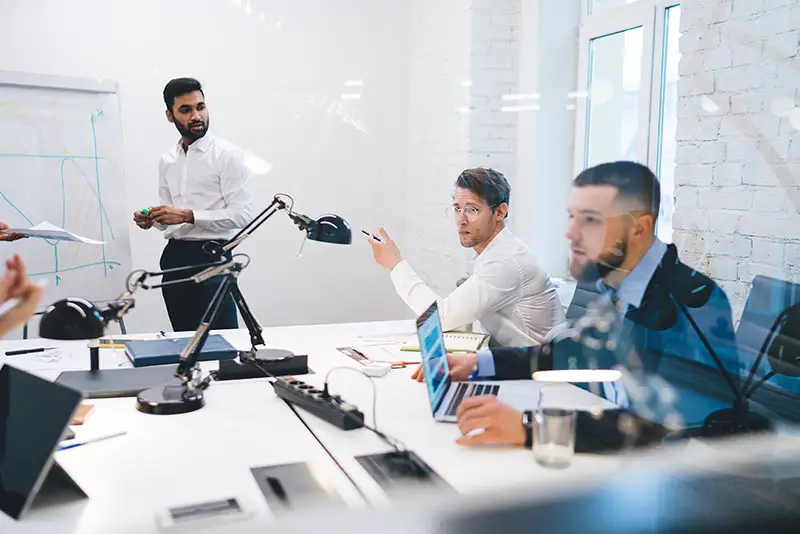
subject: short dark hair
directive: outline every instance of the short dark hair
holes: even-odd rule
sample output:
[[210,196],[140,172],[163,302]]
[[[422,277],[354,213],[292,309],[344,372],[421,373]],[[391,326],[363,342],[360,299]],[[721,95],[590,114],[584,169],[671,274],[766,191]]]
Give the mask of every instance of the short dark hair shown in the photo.
[[490,207],[493,211],[503,203],[510,204],[510,187],[504,175],[500,172],[490,168],[484,168],[480,167],[467,169],[461,172],[456,181],[455,186],[459,188],[466,189],[483,199]]
[[659,214],[661,197],[659,181],[655,175],[647,166],[631,161],[617,161],[597,165],[581,172],[573,181],[573,186],[578,187],[606,185],[616,188],[620,199],[632,200],[639,203],[657,219]]
[[199,91],[204,95],[202,87],[199,81],[193,78],[188,78],[184,77],[170,80],[166,85],[163,91],[163,95],[164,101],[168,110],[171,111],[176,98],[195,91]]

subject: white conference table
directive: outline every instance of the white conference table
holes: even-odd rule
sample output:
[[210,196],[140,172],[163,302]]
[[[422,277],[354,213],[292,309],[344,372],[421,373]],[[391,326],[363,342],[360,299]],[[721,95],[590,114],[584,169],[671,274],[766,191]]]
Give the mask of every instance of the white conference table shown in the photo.
[[[316,474],[350,507],[381,506],[389,501],[381,489],[356,462],[353,456],[388,451],[390,447],[366,429],[345,432],[304,411],[299,414],[358,486],[358,491],[289,407],[275,395],[266,378],[213,382],[206,392],[206,407],[190,414],[167,416],[145,415],[135,409],[135,398],[92,399],[95,408],[84,425],[72,427],[79,440],[118,431],[128,431],[124,436],[56,453],[56,459],[89,495],[90,499],[46,508],[34,508],[18,523],[0,513],[0,533],[69,532],[88,534],[115,532],[159,533],[155,515],[165,507],[239,496],[257,512],[248,526],[276,526],[276,516],[271,512],[250,471],[252,467],[308,461]],[[505,447],[463,447],[454,443],[459,434],[456,424],[434,423],[424,385],[410,379],[414,366],[390,371],[387,376],[373,379],[377,394],[377,427],[418,454],[460,494],[478,494],[536,482],[600,479],[620,468],[626,457],[577,455],[569,469],[557,470],[545,469],[536,464],[530,451]],[[361,347],[371,358],[402,359],[397,341],[413,334],[413,321],[269,328],[263,333],[268,347],[289,349],[298,354],[308,354],[311,373],[298,378],[321,387],[328,369],[361,366],[335,349],[344,346]],[[32,339],[0,342],[0,360],[53,381],[63,369],[89,369],[87,342],[62,342]],[[330,376],[330,390],[358,406],[372,424],[372,389],[367,378],[353,372],[337,371]],[[588,408],[600,399],[566,383],[547,390],[547,401]],[[101,349],[101,369],[131,366],[121,349]],[[41,355],[5,356],[5,351],[42,346],[60,346],[58,359]],[[247,330],[220,331],[239,350],[250,348]],[[216,362],[203,362],[205,371],[215,368]],[[533,404],[536,384],[531,382]]]

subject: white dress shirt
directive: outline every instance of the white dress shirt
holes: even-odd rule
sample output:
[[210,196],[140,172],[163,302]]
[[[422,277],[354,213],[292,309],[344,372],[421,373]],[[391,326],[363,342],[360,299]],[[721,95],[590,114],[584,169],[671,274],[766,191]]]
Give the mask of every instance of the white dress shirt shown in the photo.
[[252,196],[248,186],[252,174],[245,163],[245,153],[238,147],[207,132],[203,137],[193,142],[185,152],[180,142],[162,156],[159,165],[159,194],[161,203],[182,209],[191,209],[194,214],[194,224],[165,225],[155,222],[154,227],[164,231],[166,239],[195,240],[227,240],[254,218]]
[[437,301],[444,331],[461,328],[477,320],[496,343],[503,346],[528,346],[538,344],[553,327],[564,321],[563,309],[554,287],[545,273],[523,243],[506,228],[494,237],[481,254],[476,256],[473,272],[467,280],[446,297],[441,298],[422,281],[406,261],[401,262],[391,272],[391,278],[398,293],[412,310],[419,316],[433,301]]

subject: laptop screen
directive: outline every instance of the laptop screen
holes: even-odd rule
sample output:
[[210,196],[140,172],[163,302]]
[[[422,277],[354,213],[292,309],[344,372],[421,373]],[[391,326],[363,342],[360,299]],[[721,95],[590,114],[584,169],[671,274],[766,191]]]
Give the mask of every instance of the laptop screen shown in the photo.
[[450,384],[450,377],[439,313],[437,304],[434,302],[417,320],[417,329],[425,379],[433,413],[435,414],[441,404]]
[[55,384],[5,364],[0,370],[0,510],[15,519],[19,518],[38,490],[51,466],[53,455],[75,411],[83,398],[80,392]]

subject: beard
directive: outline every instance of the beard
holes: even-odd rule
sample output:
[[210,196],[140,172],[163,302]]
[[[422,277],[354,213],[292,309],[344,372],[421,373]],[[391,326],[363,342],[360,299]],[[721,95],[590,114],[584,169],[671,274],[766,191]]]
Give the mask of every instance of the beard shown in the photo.
[[625,238],[617,241],[617,246],[605,253],[601,254],[597,260],[593,261],[587,261],[583,266],[576,266],[576,272],[573,272],[573,276],[580,282],[594,282],[605,277],[613,271],[618,269],[624,262],[627,256],[628,242],[627,236]]
[[[209,121],[195,121],[191,122],[185,127],[176,120],[174,123],[181,136],[192,141],[195,141],[205,136],[208,130]],[[202,129],[196,130],[192,129],[192,127],[197,125],[203,125]]]

